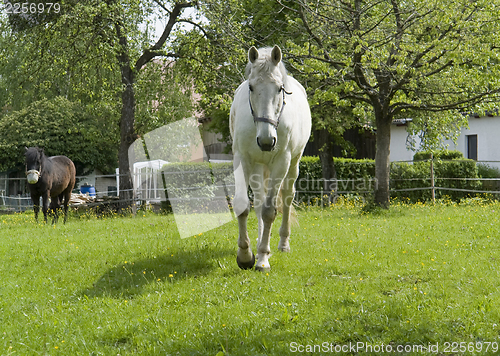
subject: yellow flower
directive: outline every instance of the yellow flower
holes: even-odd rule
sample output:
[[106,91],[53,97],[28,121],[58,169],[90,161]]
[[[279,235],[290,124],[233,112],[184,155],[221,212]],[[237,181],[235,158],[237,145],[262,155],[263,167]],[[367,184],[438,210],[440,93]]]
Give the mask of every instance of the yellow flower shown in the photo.
[[169,277],[172,278],[173,276],[173,274],[169,274]]

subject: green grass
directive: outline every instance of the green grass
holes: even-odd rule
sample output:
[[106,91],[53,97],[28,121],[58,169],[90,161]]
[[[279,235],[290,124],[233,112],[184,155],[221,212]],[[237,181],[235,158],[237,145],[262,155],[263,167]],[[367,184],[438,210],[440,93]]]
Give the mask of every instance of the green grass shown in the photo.
[[[387,212],[364,215],[358,207],[344,205],[327,209],[310,208],[298,212],[300,227],[294,227],[290,254],[276,253],[278,225],[273,228],[271,272],[240,271],[236,265],[237,221],[194,237],[179,239],[172,216],[141,214],[136,217],[71,217],[67,224],[53,225],[34,224],[32,213],[0,217],[0,355],[284,355],[297,354],[299,345],[338,347],[361,342],[377,347],[383,345],[439,345],[441,354],[445,354],[446,342],[467,343],[475,352],[461,352],[456,344],[455,354],[492,354],[493,343],[485,353],[487,342],[500,342],[499,241],[499,204],[466,203],[461,205],[395,205]],[[251,242],[255,243],[255,218],[252,212],[249,226],[253,228]],[[344,354],[355,354],[346,348]]]

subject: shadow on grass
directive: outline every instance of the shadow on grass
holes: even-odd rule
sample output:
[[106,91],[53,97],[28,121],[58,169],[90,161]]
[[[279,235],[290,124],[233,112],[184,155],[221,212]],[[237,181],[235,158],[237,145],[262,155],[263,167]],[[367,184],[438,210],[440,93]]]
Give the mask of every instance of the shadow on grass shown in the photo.
[[217,249],[213,246],[207,246],[200,248],[195,248],[184,251],[179,251],[165,254],[154,257],[132,261],[125,261],[121,264],[113,266],[105,273],[89,288],[82,290],[82,294],[90,298],[96,297],[129,298],[142,293],[145,286],[154,283],[176,283],[206,275],[215,269],[219,268],[219,261],[227,256],[235,254],[234,249]]

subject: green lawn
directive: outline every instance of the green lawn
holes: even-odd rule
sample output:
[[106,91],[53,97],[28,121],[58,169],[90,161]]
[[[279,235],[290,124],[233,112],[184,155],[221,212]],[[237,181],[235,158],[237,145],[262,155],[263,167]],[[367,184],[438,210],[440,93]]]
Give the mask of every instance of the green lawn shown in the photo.
[[[212,355],[377,354],[384,348],[406,347],[406,354],[479,354],[494,354],[500,342],[499,221],[500,205],[477,202],[463,205],[394,205],[387,213],[363,214],[360,208],[347,204],[325,209],[309,208],[298,212],[300,227],[294,227],[290,254],[277,253],[278,224],[273,229],[271,272],[240,271],[236,264],[237,221],[194,237],[180,239],[172,216],[141,214],[136,217],[71,217],[67,225],[35,225],[32,213],[0,216],[0,355]],[[255,241],[256,222],[252,212],[249,224]]]

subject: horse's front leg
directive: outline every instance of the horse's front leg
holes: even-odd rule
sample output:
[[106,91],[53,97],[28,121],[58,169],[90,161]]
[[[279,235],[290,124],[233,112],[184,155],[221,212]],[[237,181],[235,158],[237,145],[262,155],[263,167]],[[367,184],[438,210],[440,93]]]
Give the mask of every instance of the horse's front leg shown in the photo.
[[252,173],[249,178],[249,183],[253,193],[253,205],[256,215],[258,223],[258,232],[257,247],[261,239],[263,231],[262,209],[266,196],[266,181],[269,175],[264,173],[269,171],[264,166],[259,164],[260,165],[255,165],[254,171]]
[[38,215],[40,208],[40,195],[36,196],[32,195],[33,208],[35,217],[35,220],[38,224]]
[[299,166],[300,156],[292,161],[287,175],[283,182],[281,190],[283,212],[282,223],[279,232],[280,237],[280,241],[278,246],[278,250],[285,252],[289,252],[290,250],[289,238],[291,233],[291,229],[290,225],[291,215],[293,207],[292,205],[295,192],[295,188],[294,185],[299,173]]
[[257,257],[256,270],[262,271],[266,271],[270,270],[269,259],[271,255],[270,244],[271,229],[277,213],[277,208],[278,194],[284,177],[287,172],[288,164],[285,165],[272,170],[267,190],[267,194],[262,209],[263,231],[257,247]]
[[45,223],[47,223],[48,205],[49,195],[48,191],[42,194],[42,211],[44,215],[44,219]]
[[245,269],[249,269],[253,267],[255,262],[255,257],[251,249],[250,242],[247,230],[247,221],[250,208],[247,190],[248,184],[248,172],[250,172],[249,167],[246,167],[243,161],[237,152],[234,159],[235,191],[235,196],[233,202],[233,210],[238,219],[239,234],[238,241],[237,263],[240,268]]

